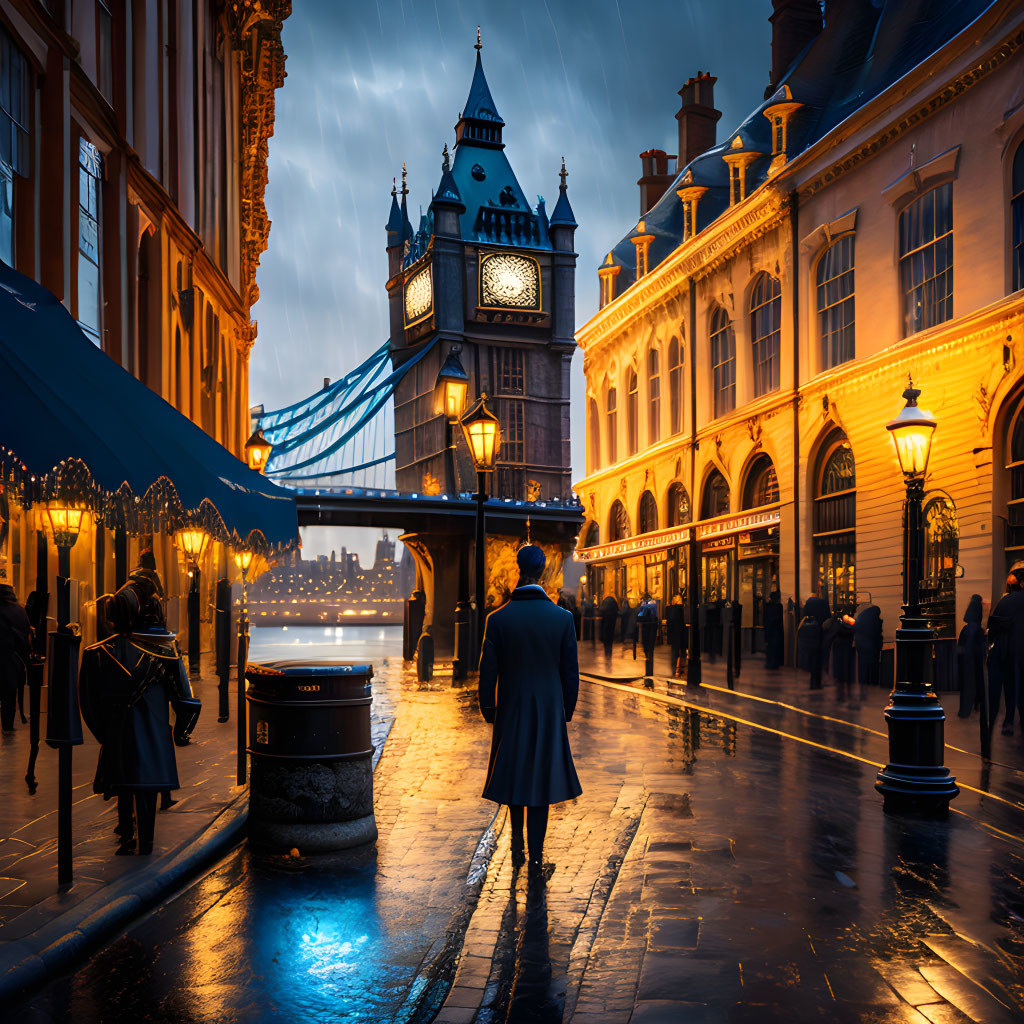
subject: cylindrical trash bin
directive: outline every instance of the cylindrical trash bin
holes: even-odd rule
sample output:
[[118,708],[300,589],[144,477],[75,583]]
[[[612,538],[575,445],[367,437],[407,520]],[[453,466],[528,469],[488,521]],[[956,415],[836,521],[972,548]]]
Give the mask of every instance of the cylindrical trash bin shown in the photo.
[[372,842],[378,837],[373,811],[372,754],[370,723],[372,665],[335,661],[308,664],[298,660],[248,665],[248,749],[252,756],[250,795],[249,836],[257,844],[283,850],[297,848],[303,853],[328,852]]

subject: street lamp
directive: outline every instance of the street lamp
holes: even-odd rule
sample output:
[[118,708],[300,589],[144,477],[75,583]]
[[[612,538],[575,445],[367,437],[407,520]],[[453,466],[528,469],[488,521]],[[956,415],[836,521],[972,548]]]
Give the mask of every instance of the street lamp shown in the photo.
[[486,500],[486,474],[493,471],[500,446],[500,427],[498,419],[486,406],[486,394],[482,394],[476,404],[460,421],[477,471],[476,518],[476,636],[478,649],[482,642],[485,622],[484,606],[485,584],[485,537],[484,504]]
[[57,623],[59,629],[66,629],[70,620],[70,555],[81,531],[85,510],[59,502],[50,502],[44,508],[44,513],[58,552],[58,594]]
[[937,420],[916,405],[920,393],[911,380],[903,394],[906,404],[897,417],[886,425],[891,434],[906,486],[903,525],[903,612],[896,634],[895,683],[885,715],[889,737],[889,763],[877,774],[876,787],[883,795],[885,810],[914,810],[947,813],[949,801],[960,792],[944,763],[944,713],[936,692],[926,680],[926,660],[931,654],[933,634],[921,612],[920,587],[924,557],[923,503],[925,474]]
[[191,563],[189,574],[190,582],[187,601],[188,621],[188,664],[190,676],[197,677],[200,671],[200,574],[199,563],[205,552],[210,539],[209,534],[200,528],[188,527],[178,530],[175,536],[176,544]]
[[441,391],[444,414],[449,423],[455,423],[459,421],[464,410],[468,394],[469,379],[459,357],[461,346],[453,344],[438,374],[436,385]]
[[259,427],[251,435],[245,445],[246,460],[250,468],[262,474],[264,473],[273,447],[267,440]]
[[253,561],[253,551],[242,549],[234,553],[234,561],[242,576],[242,599],[239,620],[237,658],[237,685],[236,708],[237,746],[236,781],[239,786],[245,785],[247,772],[246,750],[247,742],[247,711],[245,697],[245,679],[249,641],[249,624],[247,614],[247,574]]

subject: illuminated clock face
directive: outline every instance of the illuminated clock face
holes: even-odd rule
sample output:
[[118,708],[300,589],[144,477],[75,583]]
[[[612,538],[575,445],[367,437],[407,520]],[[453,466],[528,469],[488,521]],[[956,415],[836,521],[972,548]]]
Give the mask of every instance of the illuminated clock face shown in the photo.
[[429,311],[432,305],[432,283],[430,266],[428,266],[412,277],[406,285],[405,296],[405,316],[407,324],[417,320]]
[[481,306],[488,306],[539,309],[539,278],[537,265],[532,259],[508,253],[496,253],[483,258],[481,265]]

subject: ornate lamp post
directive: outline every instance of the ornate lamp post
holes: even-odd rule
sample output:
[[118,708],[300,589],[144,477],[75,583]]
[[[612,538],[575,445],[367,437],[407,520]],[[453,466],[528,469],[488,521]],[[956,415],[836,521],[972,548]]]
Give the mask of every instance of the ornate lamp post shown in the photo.
[[876,787],[883,795],[885,810],[916,810],[944,813],[959,790],[944,763],[944,713],[936,693],[926,678],[926,658],[930,655],[933,634],[921,612],[920,585],[924,556],[923,501],[925,475],[937,420],[916,405],[920,392],[911,381],[903,394],[906,404],[897,417],[886,425],[891,434],[906,483],[903,526],[903,612],[896,635],[896,680],[885,715],[889,736],[889,763],[877,774]]
[[486,489],[487,472],[493,472],[500,445],[500,427],[498,419],[486,406],[486,394],[482,394],[476,404],[461,420],[461,425],[467,440],[477,473],[476,516],[476,641],[478,649],[482,642],[485,622],[484,602],[485,594],[485,533],[484,504],[487,498]]
[[234,552],[234,561],[242,576],[242,597],[238,631],[236,715],[237,733],[237,762],[236,781],[239,786],[246,784],[247,764],[246,758],[247,736],[245,689],[245,679],[249,641],[249,624],[247,614],[247,575],[253,559],[253,552],[245,549]]
[[249,468],[262,474],[265,473],[266,465],[272,451],[273,446],[267,440],[259,428],[251,434],[245,445],[246,460]]
[[188,527],[177,531],[175,538],[176,544],[190,562],[189,576],[190,580],[187,605],[188,613],[188,666],[190,676],[197,677],[200,671],[200,573],[199,564],[209,542],[209,535],[200,528]]
[[78,677],[78,654],[81,638],[70,626],[70,563],[71,551],[78,538],[83,522],[83,510],[60,502],[52,502],[45,507],[44,516],[49,524],[58,553],[57,631],[49,635],[48,658],[49,685],[48,694],[47,744],[58,749],[58,886],[65,887],[73,882],[72,851],[72,747],[83,742],[77,687]]

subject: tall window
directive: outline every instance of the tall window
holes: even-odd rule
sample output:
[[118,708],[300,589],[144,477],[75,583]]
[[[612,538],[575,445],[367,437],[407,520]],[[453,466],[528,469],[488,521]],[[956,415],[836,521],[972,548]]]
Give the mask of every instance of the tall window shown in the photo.
[[661,395],[660,386],[659,352],[653,348],[648,353],[648,416],[649,420],[648,429],[648,443],[653,444],[660,439],[660,399]]
[[497,350],[498,366],[498,393],[518,395],[524,393],[524,356],[522,350],[501,348]]
[[952,182],[932,189],[909,204],[899,215],[900,280],[903,303],[904,334],[909,335],[951,319],[953,278],[952,261],[953,240],[952,231]]
[[706,481],[701,506],[701,519],[709,519],[728,514],[730,509],[730,497],[729,486],[722,474],[717,470],[713,470]]
[[752,344],[754,387],[755,398],[778,389],[780,370],[781,304],[781,288],[779,280],[766,273],[758,276],[751,294],[750,309],[750,325]]
[[629,519],[625,508],[621,501],[617,500],[612,505],[609,516],[609,541],[615,541],[629,538],[631,534]]
[[500,461],[507,463],[524,463],[524,401],[516,399],[503,399],[500,403],[500,420],[501,436]]
[[638,391],[638,376],[636,370],[631,367],[628,373],[627,416],[628,454],[635,454],[638,450],[638,406],[639,402]]
[[609,387],[607,391],[606,406],[608,437],[608,464],[614,464],[617,460],[617,388]]
[[640,533],[655,532],[658,528],[658,517],[656,500],[650,491],[645,491],[641,497],[639,507],[638,524]]
[[97,88],[108,102],[113,102],[113,69],[112,46],[112,19],[107,0],[97,0],[96,6],[97,24]]
[[743,495],[743,509],[752,509],[779,502],[779,489],[776,471],[770,457],[766,454],[761,454],[755,460],[748,473]]
[[1006,549],[1007,569],[1017,561],[1024,558],[1024,400],[1022,400],[1010,424],[1007,439],[1007,457],[1006,464],[1010,479]]
[[668,359],[669,363],[670,415],[670,428],[672,435],[681,432],[683,427],[683,371],[682,348],[677,338],[673,337],[670,342]]
[[849,442],[841,431],[834,431],[823,447],[815,483],[813,528],[814,576],[822,595],[828,599],[832,611],[855,607],[856,497],[855,462]]
[[719,307],[714,312],[711,322],[710,347],[713,379],[714,415],[718,417],[735,409],[735,338],[731,323],[724,309]]
[[101,345],[100,213],[100,184],[102,176],[102,157],[98,149],[85,139],[80,139],[79,166],[79,197],[78,322],[85,332],[97,345]]
[[28,125],[29,121],[29,79],[27,62],[1,23],[0,25],[0,258],[10,265],[14,264],[14,176],[27,176],[29,167]]
[[817,305],[821,346],[821,369],[828,369],[855,358],[854,319],[854,234],[849,234],[840,238],[825,251],[817,264]]
[[691,520],[691,508],[688,494],[681,483],[676,482],[669,487],[668,496],[668,526],[673,527],[688,524]]
[[1014,291],[1024,288],[1024,141],[1018,145],[1013,158],[1011,185],[1011,241],[1012,285]]
[[587,452],[589,459],[590,473],[600,467],[600,433],[601,423],[598,402],[591,397],[588,401],[588,427]]

